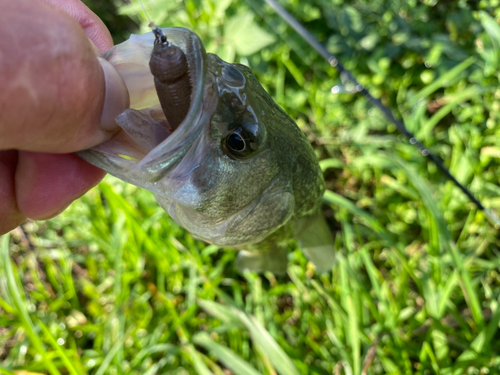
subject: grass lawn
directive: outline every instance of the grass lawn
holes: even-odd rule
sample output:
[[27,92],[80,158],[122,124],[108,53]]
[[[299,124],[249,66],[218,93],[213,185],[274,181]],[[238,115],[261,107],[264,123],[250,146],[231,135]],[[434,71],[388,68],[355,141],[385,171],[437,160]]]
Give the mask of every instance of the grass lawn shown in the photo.
[[[113,374],[218,374],[222,375],[287,374],[500,374],[500,238],[496,227],[374,108],[363,97],[348,93],[332,94],[331,89],[342,79],[262,1],[232,2],[228,0],[145,1],[153,21],[162,26],[186,26],[199,34],[207,50],[226,60],[248,64],[271,95],[298,123],[314,146],[323,169],[327,187],[323,210],[333,232],[338,260],[331,274],[318,275],[300,251],[291,244],[287,276],[277,278],[271,274],[237,273],[234,267],[236,252],[207,245],[183,230],[157,205],[151,193],[109,177],[56,218],[46,222],[28,222],[0,239],[0,374],[102,375]],[[467,1],[427,0],[293,0],[283,3],[362,83],[396,113],[406,124],[488,208],[500,212],[500,2],[496,0]],[[119,13],[133,17],[142,32],[147,32],[147,23],[137,2],[119,6]],[[114,10],[112,3],[92,1],[94,9],[104,6],[108,17]],[[127,32],[113,31],[118,42]],[[101,14],[106,22],[120,23]]]

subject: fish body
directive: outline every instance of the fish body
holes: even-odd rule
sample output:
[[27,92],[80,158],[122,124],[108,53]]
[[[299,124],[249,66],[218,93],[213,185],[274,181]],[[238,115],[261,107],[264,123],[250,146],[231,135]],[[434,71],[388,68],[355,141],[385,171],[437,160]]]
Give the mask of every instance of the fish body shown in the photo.
[[115,119],[122,130],[116,137],[104,144],[78,154],[86,160],[118,178],[152,191],[160,205],[183,227],[202,240],[219,246],[240,249],[236,267],[242,270],[285,272],[287,261],[287,246],[291,237],[296,236],[303,250],[319,271],[330,271],[334,261],[332,237],[319,210],[324,189],[323,177],[313,150],[306,138],[292,119],[281,110],[262,87],[248,67],[224,62],[214,54],[206,53],[201,42],[194,32],[182,28],[163,28],[163,32],[171,43],[184,51],[189,71],[189,109],[185,118],[177,127],[170,127],[160,104],[149,65],[155,37],[152,33],[134,35],[127,41],[113,48],[104,55],[116,68],[125,81],[130,94],[131,106]]

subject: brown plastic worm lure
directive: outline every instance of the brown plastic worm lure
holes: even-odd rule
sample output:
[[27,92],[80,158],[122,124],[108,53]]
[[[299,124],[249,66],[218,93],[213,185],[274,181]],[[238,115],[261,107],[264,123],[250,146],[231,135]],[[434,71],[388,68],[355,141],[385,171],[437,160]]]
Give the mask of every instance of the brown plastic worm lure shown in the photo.
[[179,47],[174,45],[168,41],[164,33],[157,26],[153,30],[155,37],[154,45],[149,64],[151,72],[154,77],[155,88],[163,111],[170,126],[172,131],[176,130],[185,118],[190,107],[191,87],[189,72],[189,68],[185,53]]

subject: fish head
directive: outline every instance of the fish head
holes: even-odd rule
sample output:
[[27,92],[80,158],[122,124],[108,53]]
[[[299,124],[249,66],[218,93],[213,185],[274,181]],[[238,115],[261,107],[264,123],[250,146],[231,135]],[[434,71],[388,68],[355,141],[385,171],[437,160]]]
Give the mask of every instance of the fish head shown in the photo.
[[154,41],[153,33],[136,36],[110,50],[105,56],[117,69],[129,89],[132,107],[115,118],[121,130],[115,138],[90,150],[79,153],[84,159],[123,180],[152,191],[160,204],[178,223],[199,238],[216,245],[240,248],[261,241],[294,218],[310,214],[316,210],[323,191],[323,181],[316,157],[306,138],[294,122],[274,102],[257,80],[251,70],[243,65],[226,63],[215,55],[206,53],[199,38],[190,30],[179,28],[166,28],[162,30],[170,41],[182,49],[187,57],[191,87],[191,104],[185,119],[175,131],[170,130],[157,98],[152,76],[148,64]]

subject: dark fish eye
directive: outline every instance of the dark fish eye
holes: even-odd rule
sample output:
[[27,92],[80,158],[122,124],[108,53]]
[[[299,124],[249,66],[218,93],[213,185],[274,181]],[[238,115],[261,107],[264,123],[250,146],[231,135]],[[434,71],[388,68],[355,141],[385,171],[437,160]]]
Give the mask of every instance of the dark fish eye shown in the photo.
[[225,154],[234,159],[243,159],[248,157],[254,153],[257,149],[257,145],[256,140],[254,135],[243,127],[239,127],[222,139],[222,148]]
[[227,145],[229,149],[233,151],[238,152],[244,151],[244,150],[246,146],[245,141],[237,132],[230,134],[227,140]]

